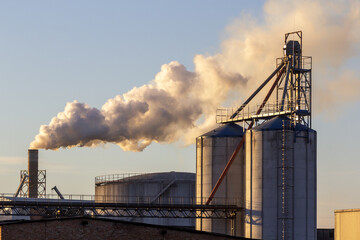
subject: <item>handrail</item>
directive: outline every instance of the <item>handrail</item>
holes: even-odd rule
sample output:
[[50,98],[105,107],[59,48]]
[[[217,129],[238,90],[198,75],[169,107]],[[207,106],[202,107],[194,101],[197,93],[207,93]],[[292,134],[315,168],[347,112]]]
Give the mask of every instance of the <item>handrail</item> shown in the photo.
[[310,107],[307,102],[301,101],[300,103],[292,102],[288,102],[283,105],[279,102],[268,103],[263,106],[261,114],[256,114],[257,110],[262,105],[258,104],[252,106],[248,106],[247,108],[242,109],[241,113],[234,118],[230,118],[237,110],[233,108],[221,108],[217,109],[216,116],[216,122],[221,123],[231,121],[235,122],[236,121],[240,121],[244,119],[256,118],[258,116],[264,116],[268,115],[268,116],[288,114],[294,111],[302,110],[309,111],[310,115]]
[[[160,196],[154,201],[155,196],[112,195],[86,195],[66,194],[62,194],[65,199],[61,199],[57,194],[47,194],[45,198],[36,198],[18,197],[14,197],[14,193],[0,193],[0,200],[2,204],[9,203],[13,203],[28,202],[29,204],[60,203],[65,204],[69,203],[74,204],[101,203],[109,203],[132,204],[149,204],[151,205],[156,204],[163,205],[176,204],[174,205],[183,204],[191,204],[200,205],[206,202],[208,198],[207,196],[201,197],[172,197]],[[212,204],[217,205],[227,205],[245,206],[246,202],[243,198],[234,198],[214,197],[212,203]]]

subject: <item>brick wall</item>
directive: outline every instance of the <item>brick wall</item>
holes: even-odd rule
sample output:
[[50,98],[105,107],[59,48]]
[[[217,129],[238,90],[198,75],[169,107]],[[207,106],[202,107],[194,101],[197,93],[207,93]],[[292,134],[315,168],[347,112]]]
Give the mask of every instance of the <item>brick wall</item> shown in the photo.
[[62,240],[81,239],[92,240],[115,239],[119,239],[124,240],[129,239],[150,240],[148,239],[161,240],[171,239],[176,240],[209,240],[232,239],[244,239],[227,236],[188,230],[184,230],[173,228],[157,226],[153,226],[144,224],[115,221],[102,219],[80,218],[73,218],[69,219],[46,220],[36,221],[31,221],[7,224],[0,225],[0,240],[13,240],[17,239],[26,240],[32,240],[36,239],[43,240]]

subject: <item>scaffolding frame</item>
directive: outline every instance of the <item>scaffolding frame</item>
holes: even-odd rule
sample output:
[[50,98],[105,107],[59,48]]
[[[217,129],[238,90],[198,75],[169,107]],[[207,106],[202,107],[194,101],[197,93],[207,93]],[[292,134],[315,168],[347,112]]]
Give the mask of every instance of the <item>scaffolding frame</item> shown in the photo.
[[[20,173],[20,181],[21,187],[19,192],[19,196],[22,197],[28,197],[29,195],[29,185],[28,170],[21,170]],[[38,192],[37,194],[38,198],[45,198],[46,196],[46,170],[38,170],[38,182],[37,186]],[[23,178],[26,178],[25,182],[22,184],[22,182]]]

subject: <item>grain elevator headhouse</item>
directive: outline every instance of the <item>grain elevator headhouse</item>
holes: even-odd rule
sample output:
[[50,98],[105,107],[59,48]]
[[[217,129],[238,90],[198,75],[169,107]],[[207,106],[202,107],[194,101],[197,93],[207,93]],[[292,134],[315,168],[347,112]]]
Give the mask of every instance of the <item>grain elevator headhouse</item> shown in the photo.
[[[197,229],[212,231],[259,239],[316,239],[316,132],[311,127],[311,85],[312,57],[303,56],[303,36],[301,31],[285,33],[282,57],[276,59],[275,69],[242,105],[234,109],[217,109],[217,123],[225,125],[213,131],[224,131],[219,136],[211,134],[211,142],[209,142],[209,133],[197,138],[197,197],[201,198],[204,204],[214,204],[219,201],[236,203],[243,211],[237,214],[233,221],[214,223],[197,220]],[[281,55],[281,45],[278,51]],[[232,128],[238,132],[232,133]]]

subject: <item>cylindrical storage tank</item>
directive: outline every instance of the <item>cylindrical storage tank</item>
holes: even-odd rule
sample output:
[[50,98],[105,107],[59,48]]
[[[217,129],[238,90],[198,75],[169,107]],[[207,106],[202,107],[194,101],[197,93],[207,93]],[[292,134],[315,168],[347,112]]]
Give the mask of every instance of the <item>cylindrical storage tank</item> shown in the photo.
[[[197,204],[205,204],[209,197],[212,190],[220,176],[231,156],[241,140],[243,136],[243,128],[238,125],[233,123],[228,123],[201,136],[196,139],[196,194]],[[217,191],[211,203],[214,205],[222,205],[226,204],[233,205],[240,207],[244,207],[244,149],[242,148],[235,159]],[[208,219],[200,218],[196,220],[196,230],[212,232],[238,236],[243,236],[243,217],[240,211],[234,219]]]
[[[137,174],[119,174],[100,176],[95,178],[95,202],[101,202],[135,203],[158,204],[195,204],[195,173],[179,172],[163,172],[161,173]],[[195,220],[188,218],[137,218],[121,218],[124,220],[152,224],[170,226],[178,226],[195,229]]]
[[36,149],[28,149],[28,197],[31,198],[37,198],[38,196],[38,150]]
[[316,240],[316,131],[300,124],[292,125],[290,119],[283,117],[276,117],[246,132],[246,140],[245,144],[246,152],[246,193],[245,224],[245,237],[258,239],[275,240],[281,239],[310,240]]

